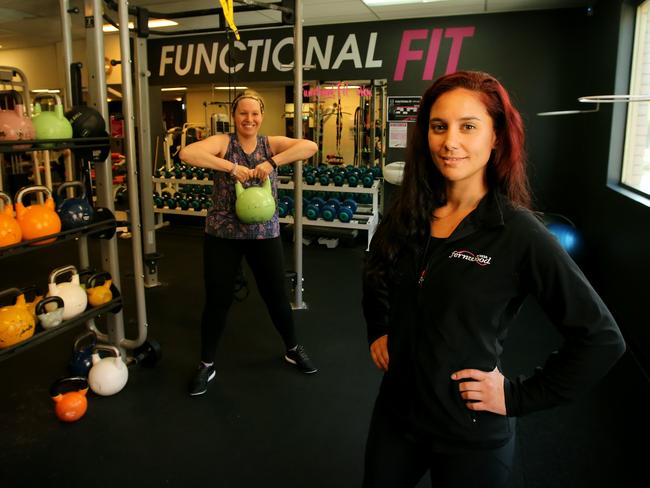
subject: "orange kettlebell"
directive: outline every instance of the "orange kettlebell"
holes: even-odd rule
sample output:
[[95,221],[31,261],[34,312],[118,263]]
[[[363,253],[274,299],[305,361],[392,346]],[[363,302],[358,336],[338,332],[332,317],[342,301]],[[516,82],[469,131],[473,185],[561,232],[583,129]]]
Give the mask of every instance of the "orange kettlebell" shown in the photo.
[[[22,231],[22,236],[24,240],[31,240],[58,233],[61,231],[61,221],[58,215],[55,211],[55,205],[50,190],[45,186],[40,185],[22,188],[16,195],[16,217]],[[25,207],[22,202],[22,199],[26,194],[40,191],[46,193],[46,201],[42,204],[35,204]],[[46,240],[41,240],[32,244],[39,245],[53,242],[57,239],[50,239]]]
[[17,288],[12,288],[0,292],[0,296],[5,295],[13,294],[17,295],[16,304],[0,308],[0,349],[7,348],[19,343],[32,337],[35,330],[35,318],[28,309],[25,300],[25,296]]
[[14,212],[12,202],[10,196],[0,190],[0,200],[4,200],[4,207],[0,214],[0,247],[8,246],[19,243],[22,238],[22,231],[18,223],[14,217]]
[[[83,417],[87,410],[87,399],[86,394],[88,390],[88,383],[86,378],[82,377],[72,377],[70,378],[63,378],[56,381],[52,386],[50,390],[50,395],[55,403],[55,414],[62,422],[73,422],[78,420]],[[78,390],[62,393],[63,386],[70,387],[69,383],[77,383]]]

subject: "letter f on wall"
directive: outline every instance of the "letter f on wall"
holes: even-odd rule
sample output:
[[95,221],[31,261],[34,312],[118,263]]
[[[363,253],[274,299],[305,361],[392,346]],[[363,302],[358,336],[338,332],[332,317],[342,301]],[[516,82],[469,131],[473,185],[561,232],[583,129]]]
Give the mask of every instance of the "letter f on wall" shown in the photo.
[[411,50],[410,47],[411,41],[420,39],[424,40],[428,38],[428,29],[420,29],[418,30],[407,30],[403,32],[403,34],[393,80],[398,81],[403,80],[407,61],[412,61],[421,60],[423,56],[423,50]]

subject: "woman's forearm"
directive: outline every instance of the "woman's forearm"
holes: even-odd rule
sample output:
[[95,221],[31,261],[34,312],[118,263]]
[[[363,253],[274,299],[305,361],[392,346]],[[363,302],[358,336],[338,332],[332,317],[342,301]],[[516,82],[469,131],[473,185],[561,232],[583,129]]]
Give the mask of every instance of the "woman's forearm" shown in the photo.
[[279,152],[273,156],[274,161],[279,165],[289,164],[299,160],[304,160],[309,158],[317,152],[318,146],[312,141],[304,139],[299,139],[289,147]]

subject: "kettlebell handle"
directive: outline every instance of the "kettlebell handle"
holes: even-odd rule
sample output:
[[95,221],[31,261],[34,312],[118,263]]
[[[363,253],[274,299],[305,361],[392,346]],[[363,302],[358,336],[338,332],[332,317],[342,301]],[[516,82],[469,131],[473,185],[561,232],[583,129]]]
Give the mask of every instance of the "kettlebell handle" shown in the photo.
[[93,354],[98,354],[100,350],[101,351],[108,351],[113,353],[116,358],[121,358],[121,355],[119,349],[115,346],[107,344],[99,344],[95,346],[93,350]]
[[12,201],[10,195],[4,192],[5,191],[0,191],[0,200],[3,200],[4,202],[5,207],[9,206],[10,208],[12,205]]
[[50,98],[54,98],[56,102],[56,106],[57,105],[61,106],[62,104],[61,99],[59,95],[54,93],[42,93],[44,94],[40,94],[36,95],[33,99],[34,104],[37,100]]
[[20,289],[13,287],[15,288],[10,288],[0,291],[0,298],[7,296],[13,295],[13,296],[17,297],[23,293]]
[[46,193],[48,199],[52,197],[52,194],[48,187],[41,185],[32,186],[24,187],[19,190],[16,195],[16,202],[22,204],[23,196],[29,193],[40,191]]
[[89,289],[95,287],[94,282],[100,278],[104,278],[104,280],[103,284],[107,282],[106,281],[111,279],[111,277],[110,273],[106,271],[102,271],[91,275],[87,280],[86,283],[86,289]]
[[[245,188],[243,186],[239,180],[236,180],[235,183],[236,193],[239,194],[245,190],[245,189],[250,188],[256,186],[265,190],[271,191],[271,182],[269,177],[266,177],[260,184],[256,185],[251,185]],[[259,179],[255,180],[259,182]]]
[[73,377],[63,378],[59,379],[53,383],[50,389],[50,397],[55,398],[63,393],[59,390],[61,390],[63,386],[69,383],[77,383],[78,386],[76,391],[83,392],[85,393],[88,389],[88,380],[84,377],[79,376],[77,377]]
[[56,281],[57,277],[65,273],[70,272],[71,272],[73,276],[78,275],[77,270],[73,265],[68,265],[56,269],[51,272],[49,278],[49,283],[57,284],[56,283]]
[[86,332],[78,336],[75,340],[73,346],[73,351],[80,351],[80,345],[82,341],[87,339],[91,339],[91,349],[94,349],[96,346],[97,336],[95,332],[91,330],[87,330]]
[[56,193],[58,197],[63,197],[63,191],[68,188],[77,187],[81,189],[81,195],[78,197],[81,199],[86,199],[86,190],[85,185],[80,181],[77,180],[73,181],[66,182],[60,185],[57,189]]
[[45,306],[50,303],[57,303],[57,310],[64,308],[64,302],[62,298],[58,296],[50,296],[38,302],[35,309],[36,315],[40,315],[46,312]]

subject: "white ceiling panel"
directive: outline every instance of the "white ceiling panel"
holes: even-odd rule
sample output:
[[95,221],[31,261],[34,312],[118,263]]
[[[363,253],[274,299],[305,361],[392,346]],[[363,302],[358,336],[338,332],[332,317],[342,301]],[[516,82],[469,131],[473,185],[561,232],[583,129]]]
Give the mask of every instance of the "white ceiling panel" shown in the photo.
[[[592,4],[592,0],[450,0],[394,7],[368,7],[360,0],[303,0],[304,26],[397,19],[460,15],[473,13],[498,12],[584,6]],[[0,25],[5,32],[2,36],[3,47],[0,51],[0,63],[3,50],[55,44],[61,41],[59,2],[55,0],[0,0]],[[218,0],[130,0],[129,6],[143,7],[155,12],[185,12],[190,10],[215,9],[219,6]],[[236,12],[235,19],[238,26],[278,22],[280,15],[277,11]],[[214,28],[216,23],[214,15],[176,20],[181,24],[165,31]],[[83,0],[70,0],[70,5],[79,7],[82,13],[72,17],[73,40],[82,39],[85,31],[83,25]],[[110,12],[112,18],[117,19],[117,12]],[[274,0],[259,0],[268,3]]]

